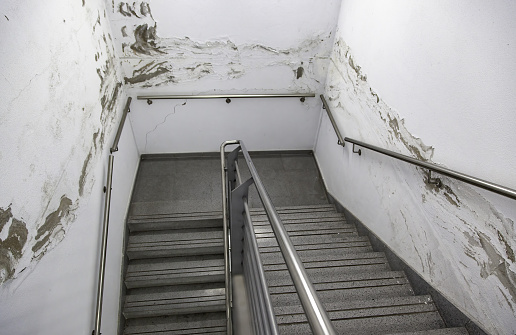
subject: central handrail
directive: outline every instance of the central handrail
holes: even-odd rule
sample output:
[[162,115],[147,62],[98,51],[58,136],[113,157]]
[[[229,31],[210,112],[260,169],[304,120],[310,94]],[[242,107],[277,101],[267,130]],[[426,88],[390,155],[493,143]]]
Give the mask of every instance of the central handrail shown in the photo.
[[[327,313],[317,295],[316,291],[308,277],[305,269],[273,204],[262,182],[247,150],[243,142],[238,140],[224,142],[221,146],[221,156],[223,171],[222,181],[224,194],[223,199],[224,212],[226,212],[227,208],[226,196],[227,192],[227,182],[225,174],[227,170],[224,155],[224,147],[230,144],[239,144],[253,181],[255,185],[274,233],[280,249],[290,274],[309,323],[314,334],[337,334]],[[227,215],[223,213],[224,225],[224,231],[227,232]],[[225,242],[228,239],[224,236]],[[229,246],[225,245],[225,250]]]

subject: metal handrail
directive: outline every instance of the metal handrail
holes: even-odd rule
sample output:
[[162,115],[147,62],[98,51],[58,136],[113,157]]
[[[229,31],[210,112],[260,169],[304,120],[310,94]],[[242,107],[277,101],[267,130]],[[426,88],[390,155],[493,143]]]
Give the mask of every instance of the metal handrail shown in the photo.
[[128,97],[125,108],[124,109],[121,120],[118,127],[112,147],[110,148],[110,152],[112,153],[118,151],[118,145],[128,112],[130,112],[130,106],[132,99],[131,97]]
[[231,304],[232,300],[231,293],[231,287],[230,263],[229,259],[230,253],[230,248],[228,236],[228,206],[227,202],[228,182],[226,178],[226,171],[227,171],[225,155],[225,146],[239,144],[239,140],[233,140],[231,141],[227,141],[221,144],[220,148],[221,168],[221,176],[223,192],[222,193],[223,221],[224,247],[224,256],[225,278],[225,289],[226,311],[226,316],[227,334],[232,335],[232,321]]
[[287,93],[283,94],[229,94],[207,95],[157,95],[141,96],[137,96],[137,100],[144,100],[167,99],[214,99],[247,98],[298,98],[315,97],[315,93]]
[[343,137],[332,114],[326,101],[323,94],[322,95],[321,93],[320,98],[323,104],[323,109],[325,109],[333,127],[336,134],[338,138],[338,144],[342,146],[345,146],[345,142]]
[[471,176],[466,174],[442,167],[435,164],[426,162],[404,155],[388,150],[350,138],[345,137],[345,141],[355,144],[360,146],[409,163],[429,170],[467,183],[490,191],[516,200],[516,190]]
[[95,317],[95,327],[91,335],[100,335],[102,312],[102,304],[103,300],[104,284],[108,235],[109,219],[111,198],[112,184],[114,157],[112,153],[118,151],[118,145],[128,112],[130,111],[130,105],[132,98],[128,97],[115,137],[112,147],[110,149],[110,153],[108,163],[107,179],[104,191],[106,193],[105,197],[105,201],[103,221],[102,241],[101,246],[101,256],[99,268],[99,274],[97,292],[97,297]]
[[[427,169],[431,172],[435,172],[464,182],[484,189],[510,198],[516,200],[516,190],[497,184],[475,177],[450,169],[442,167],[433,163],[425,162],[414,158],[385,149],[360,141],[345,136],[344,141],[351,143],[400,160]],[[320,95],[322,102],[323,100],[323,105],[329,116],[340,142],[341,135],[334,120],[333,116],[325,100],[323,95]],[[428,179],[430,180],[430,175]]]
[[[242,141],[228,141],[221,144],[221,159],[224,161],[222,149],[229,144],[240,144],[241,150],[259,195],[281,251],[294,284],[312,331],[315,334],[337,334],[326,311],[321,303],[301,261],[275,208],[272,203],[270,198]],[[227,182],[225,176],[223,178],[223,190],[227,195]],[[227,227],[227,216],[224,214],[224,227]],[[223,163],[223,175],[225,172],[225,163]],[[223,205],[227,205],[225,200],[223,200]],[[226,211],[226,206],[223,210]]]
[[105,193],[106,191],[105,202],[103,224],[103,233],[101,251],[101,257],[97,293],[97,298],[95,320],[95,328],[92,334],[95,335],[100,335],[102,307],[104,286],[107,244],[108,233],[109,219],[111,196],[112,181],[114,157],[113,155],[109,155],[108,169],[106,186]]

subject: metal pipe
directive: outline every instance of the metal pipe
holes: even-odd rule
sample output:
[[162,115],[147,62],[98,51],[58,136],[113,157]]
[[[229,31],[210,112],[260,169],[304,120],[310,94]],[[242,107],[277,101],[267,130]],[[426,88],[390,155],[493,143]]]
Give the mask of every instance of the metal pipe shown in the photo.
[[248,152],[245,147],[244,143],[240,140],[240,145],[245,159],[261,200],[263,204],[272,227],[279,246],[284,258],[306,315],[313,333],[316,334],[337,334],[324,307],[317,296],[316,291],[310,281],[302,263],[277,213],[250,157]]
[[105,270],[106,257],[107,245],[108,234],[109,218],[111,195],[112,182],[114,155],[109,155],[108,169],[107,176],[106,190],[103,225],[103,226],[100,267],[99,272],[98,286],[97,293],[97,299],[95,319],[95,328],[92,335],[100,335],[101,322],[102,312],[102,305],[104,284]]
[[435,164],[426,162],[404,155],[388,150],[347,137],[343,140],[360,146],[412,164],[441,174],[470,184],[490,191],[516,200],[516,190],[512,189],[474,177],[449,169],[441,167]]
[[323,108],[325,109],[333,127],[336,134],[338,138],[338,144],[342,146],[345,146],[345,142],[343,137],[339,130],[336,122],[326,101],[323,94],[321,94],[320,97],[323,104]]
[[128,98],[123,113],[113,144],[109,151],[112,153],[118,151],[118,145],[128,112],[130,112],[130,104],[133,98],[129,97]]
[[287,93],[283,94],[229,94],[207,95],[157,95],[141,96],[137,96],[137,100],[144,100],[167,99],[217,99],[240,98],[298,98],[315,97],[315,93]]
[[224,247],[224,257],[225,279],[225,291],[226,307],[227,329],[227,334],[232,335],[232,325],[231,302],[231,297],[230,293],[231,287],[231,280],[229,264],[229,251],[228,228],[228,221],[227,212],[228,212],[226,195],[228,194],[226,175],[227,166],[226,168],[225,149],[227,145],[239,144],[239,140],[230,140],[222,143],[220,147],[221,169],[222,193],[223,221]]

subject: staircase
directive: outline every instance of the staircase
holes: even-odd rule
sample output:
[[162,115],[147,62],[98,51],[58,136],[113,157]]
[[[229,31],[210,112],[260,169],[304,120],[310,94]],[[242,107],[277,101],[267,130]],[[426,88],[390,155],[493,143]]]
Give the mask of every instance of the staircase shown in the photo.
[[123,310],[123,314],[126,320],[124,334],[226,334],[222,218],[220,212],[202,212],[196,213],[161,215],[133,215],[128,219],[129,239],[126,253],[129,259],[125,280],[127,290]]
[[[339,334],[365,334],[464,335],[468,334],[465,328],[446,328],[430,296],[415,296],[404,272],[391,270],[383,252],[374,252],[367,237],[359,236],[355,227],[346,223],[343,215],[337,212],[332,205],[280,207],[277,210],[315,288],[331,319],[334,326]],[[310,328],[291,280],[266,215],[262,209],[253,209],[251,214],[278,324],[281,334],[311,334]]]
[[[120,334],[226,334],[222,217],[220,199],[220,163],[216,156],[191,157],[146,159],[141,162],[127,224],[129,234],[126,250],[127,267],[124,279],[126,289],[123,306],[124,326]],[[269,153],[253,160],[275,205],[296,249],[336,329],[339,334],[467,335],[465,328],[446,328],[430,296],[415,296],[404,272],[391,270],[384,254],[373,250],[367,237],[359,236],[355,227],[346,223],[344,216],[329,205],[312,154],[276,155]],[[251,208],[251,214],[278,324],[281,334],[311,334],[310,328],[263,209]],[[249,202],[251,207],[258,207],[258,197],[250,191]],[[246,324],[235,329],[248,329]],[[238,334],[252,334],[239,330]]]

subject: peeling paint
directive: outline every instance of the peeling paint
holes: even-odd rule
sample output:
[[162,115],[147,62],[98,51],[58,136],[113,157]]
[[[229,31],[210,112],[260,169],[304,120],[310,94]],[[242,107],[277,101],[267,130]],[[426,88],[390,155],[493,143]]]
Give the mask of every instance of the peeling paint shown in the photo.
[[37,233],[35,237],[36,243],[33,245],[32,250],[35,254],[34,257],[38,257],[42,256],[45,252],[45,248],[50,242],[51,237],[57,233],[55,232],[62,230],[63,225],[62,221],[66,219],[69,215],[71,211],[72,207],[72,201],[67,197],[63,194],[58,208],[47,216],[44,224],[37,229]]
[[296,73],[296,79],[300,79],[303,75],[304,72],[304,68],[300,66],[300,67],[297,68]]
[[89,165],[92,158],[92,151],[90,150],[83,164],[82,172],[79,179],[79,195],[83,197],[85,183],[86,181],[87,169]]
[[134,31],[135,42],[130,46],[133,51],[138,54],[152,55],[154,53],[159,53],[164,54],[165,52],[160,50],[156,43],[157,36],[156,33],[156,25],[149,27],[148,24],[144,24],[138,26]]
[[[441,286],[447,295],[478,319],[495,321],[486,327],[508,327],[512,319],[504,311],[516,311],[516,266],[514,222],[499,211],[475,188],[461,182],[437,174],[433,177],[440,178],[443,184],[440,188],[427,182],[427,170],[381,158],[367,162],[368,170],[361,176],[371,181],[364,189],[376,190],[385,220],[390,225],[388,229],[383,226],[376,227],[390,243],[392,248],[429,281]],[[403,119],[396,110],[387,104],[370,85],[362,68],[358,64],[358,59],[352,56],[351,50],[342,39],[337,39],[332,53],[326,88],[327,99],[337,122],[346,136],[354,138],[432,163],[434,148],[427,145],[407,128]],[[367,208],[356,205],[352,210],[367,218]],[[356,196],[340,190],[333,192],[342,194],[343,198]],[[497,315],[493,315],[493,306],[497,306]],[[390,169],[382,168],[388,160]],[[321,143],[322,156],[327,154]],[[411,221],[418,224],[406,224]],[[345,185],[350,184],[347,178]]]
[[28,231],[26,225],[26,223],[19,219],[13,217],[10,206],[6,209],[0,208],[0,233],[4,229],[10,220],[10,223],[7,234],[6,239],[0,239],[0,284],[13,277],[18,260],[22,257],[23,249],[27,241]]

